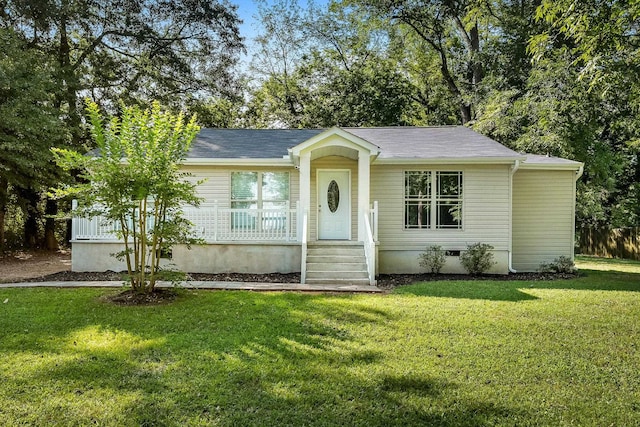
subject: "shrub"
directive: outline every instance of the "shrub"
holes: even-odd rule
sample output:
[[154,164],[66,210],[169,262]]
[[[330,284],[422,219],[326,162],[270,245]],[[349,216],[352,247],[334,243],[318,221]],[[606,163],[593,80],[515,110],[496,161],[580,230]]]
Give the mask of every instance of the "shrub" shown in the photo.
[[538,269],[539,272],[544,273],[573,274],[577,271],[576,267],[572,259],[565,256],[561,256],[556,258],[551,262],[547,263],[542,263]]
[[460,255],[460,259],[463,266],[468,272],[469,274],[476,275],[482,274],[497,263],[493,259],[493,253],[491,252],[494,248],[491,244],[475,243],[467,246],[467,249]]
[[428,269],[432,274],[439,274],[446,261],[446,253],[441,246],[437,245],[432,245],[427,247],[426,251],[419,255],[419,265],[424,268]]

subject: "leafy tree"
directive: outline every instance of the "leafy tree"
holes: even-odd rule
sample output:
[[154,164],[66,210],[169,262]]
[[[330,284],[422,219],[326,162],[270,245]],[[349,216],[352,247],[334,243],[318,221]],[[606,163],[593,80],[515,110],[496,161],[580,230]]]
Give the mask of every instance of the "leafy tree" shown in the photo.
[[393,61],[371,55],[371,58],[361,64],[355,64],[348,69],[328,60],[332,56],[324,54],[301,66],[298,72],[299,81],[303,88],[309,88],[300,95],[304,107],[299,123],[304,127],[359,126],[383,126],[406,125],[407,111],[411,108],[411,89],[409,81],[400,72]]
[[363,16],[355,11],[332,7],[322,10],[313,7],[305,14],[296,6],[292,8],[289,0],[282,0],[269,7],[261,6],[262,34],[256,39],[259,47],[252,66],[263,79],[252,93],[245,116],[249,125],[260,127],[282,126],[291,127],[367,126],[406,124],[407,112],[412,104],[410,84],[397,65],[397,60],[385,56],[386,32],[376,20],[363,21]]
[[[0,11],[0,27],[18,32],[33,52],[38,52],[39,58],[33,61],[37,68],[42,61],[54,65],[52,76],[54,83],[47,92],[53,95],[52,105],[65,123],[73,145],[79,148],[90,141],[86,137],[82,114],[81,99],[88,96],[113,113],[117,112],[118,100],[124,100],[129,104],[149,105],[154,98],[175,108],[182,109],[211,98],[226,98],[236,93],[238,89],[232,67],[236,64],[243,47],[238,31],[239,21],[233,6],[223,0],[133,1],[129,0],[110,2],[75,0],[45,0],[39,1],[5,0]],[[42,193],[35,187],[21,193],[33,221],[37,222],[42,213],[38,203]],[[58,208],[54,201],[47,200],[45,214],[56,215]],[[45,232],[50,242],[54,233],[53,220],[46,219]],[[44,158],[51,157],[47,146],[45,151],[32,151]],[[39,169],[43,176],[55,173],[53,164],[48,170]],[[36,231],[33,223],[25,230]]]
[[51,94],[54,89],[52,77],[55,70],[43,55],[30,48],[26,42],[12,30],[0,28],[0,250],[4,246],[5,218],[10,192],[20,194],[27,203],[21,203],[26,217],[25,242],[35,239],[33,232],[38,228],[34,213],[40,201],[39,191],[56,182],[59,177],[51,166],[53,159],[49,150],[51,146],[64,144],[67,138],[64,126],[57,116],[57,112],[53,105],[54,100]]
[[475,95],[485,75],[485,66],[481,53],[482,34],[480,28],[480,20],[487,14],[485,2],[473,0],[463,1],[437,0],[350,0],[345,3],[363,8],[373,15],[387,19],[391,25],[396,25],[412,34],[414,41],[420,40],[423,47],[427,48],[436,55],[428,57],[436,61],[440,77],[458,106],[460,119],[463,124],[474,119],[473,103]]
[[216,95],[234,87],[232,69],[243,46],[238,31],[238,20],[234,7],[227,3],[210,0],[88,2],[80,0],[53,0],[35,1],[5,0],[0,18],[2,25],[20,30],[33,47],[57,59],[59,68],[58,81],[58,102],[73,128],[80,123],[81,98],[88,95],[104,106],[117,107],[117,99],[123,99],[129,103],[156,99],[179,104],[190,94]]
[[[585,129],[586,139],[597,140],[610,154],[604,157],[601,151],[583,151],[587,169],[584,180],[586,184],[581,193],[587,196],[584,204],[579,204],[578,209],[582,223],[615,226],[635,225],[640,221],[640,131],[640,121],[638,113],[640,106],[640,37],[638,31],[638,18],[640,14],[640,3],[616,0],[607,2],[591,1],[577,2],[565,0],[551,1],[543,0],[537,10],[537,18],[549,26],[530,40],[529,49],[535,61],[542,62],[548,61],[558,56],[558,51],[567,58],[566,65],[575,71],[574,86],[582,86],[589,99],[581,105],[582,109],[593,112],[594,118]],[[599,175],[590,173],[595,169],[599,170]]]
[[105,123],[96,104],[90,102],[87,109],[91,124],[91,134],[98,148],[94,156],[86,156],[71,150],[54,149],[57,160],[67,170],[74,168],[83,170],[82,177],[87,183],[59,190],[58,195],[74,195],[79,198],[79,215],[100,216],[119,225],[118,236],[124,243],[124,249],[116,254],[117,258],[125,260],[132,289],[137,292],[146,293],[152,292],[158,279],[162,278],[164,273],[160,264],[160,254],[178,243],[192,243],[196,241],[189,237],[190,224],[182,215],[181,207],[185,204],[198,205],[200,201],[195,192],[196,184],[186,181],[187,174],[180,171],[180,164],[184,160],[192,142],[199,130],[194,116],[186,124],[182,116],[161,111],[159,103],[154,103],[151,109],[143,111],[138,107],[122,107],[121,118],[115,117]]

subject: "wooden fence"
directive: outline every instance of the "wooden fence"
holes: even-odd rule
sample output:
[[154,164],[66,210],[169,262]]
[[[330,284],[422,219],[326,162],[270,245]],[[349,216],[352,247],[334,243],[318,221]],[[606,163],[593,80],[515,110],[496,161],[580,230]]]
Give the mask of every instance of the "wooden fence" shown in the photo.
[[631,227],[629,228],[608,229],[604,228],[581,228],[579,234],[579,253],[586,255],[593,255],[597,256],[640,260],[640,227]]

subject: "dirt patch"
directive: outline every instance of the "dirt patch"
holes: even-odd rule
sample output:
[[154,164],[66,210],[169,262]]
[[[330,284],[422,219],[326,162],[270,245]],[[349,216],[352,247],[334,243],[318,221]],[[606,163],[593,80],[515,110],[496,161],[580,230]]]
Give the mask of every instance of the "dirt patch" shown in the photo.
[[0,283],[10,283],[24,281],[31,278],[50,275],[63,272],[70,272],[71,268],[71,253],[67,250],[63,250],[56,252],[36,251],[8,253],[0,256]]

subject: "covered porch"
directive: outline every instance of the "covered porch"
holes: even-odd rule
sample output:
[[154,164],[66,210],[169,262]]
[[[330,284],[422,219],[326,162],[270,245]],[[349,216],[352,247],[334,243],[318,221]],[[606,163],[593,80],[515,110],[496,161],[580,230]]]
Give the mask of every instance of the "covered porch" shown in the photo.
[[[288,201],[282,206],[268,208],[238,208],[230,207],[228,201],[213,201],[197,207],[188,206],[184,207],[184,216],[192,223],[192,236],[201,239],[206,245],[192,247],[190,252],[178,245],[168,261],[181,270],[191,272],[207,272],[214,270],[225,272],[270,272],[301,272],[301,283],[306,283],[308,277],[316,282],[342,279],[349,280],[347,272],[336,278],[335,272],[341,270],[348,272],[358,263],[347,260],[350,265],[339,265],[333,253],[310,259],[309,245],[327,251],[332,241],[344,245],[336,252],[344,252],[346,244],[359,247],[363,250],[364,276],[370,284],[374,284],[377,264],[376,251],[378,215],[377,204],[370,201],[370,166],[379,154],[378,147],[340,129],[331,128],[289,149],[287,163],[299,171],[290,178],[297,181],[299,200]],[[117,237],[118,225],[107,221],[101,217],[88,218],[73,218],[72,243],[77,252],[75,265],[94,265],[98,268],[115,269],[114,264],[107,261],[101,264],[90,259],[109,258],[108,254],[115,252],[119,242]],[[320,266],[318,259],[333,259],[331,264]],[[307,275],[308,268],[320,270]]]

